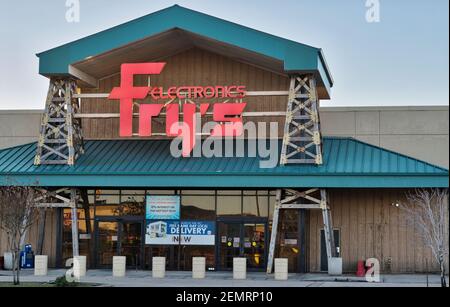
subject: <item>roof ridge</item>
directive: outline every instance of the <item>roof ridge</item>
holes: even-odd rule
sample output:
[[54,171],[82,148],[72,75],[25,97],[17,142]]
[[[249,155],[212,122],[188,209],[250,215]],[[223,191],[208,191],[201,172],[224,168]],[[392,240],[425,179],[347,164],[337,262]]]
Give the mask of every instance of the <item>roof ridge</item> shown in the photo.
[[253,28],[249,26],[242,25],[235,22],[202,12],[198,11],[176,4],[141,16],[121,23],[108,28],[71,41],[67,42],[63,44],[41,52],[37,53],[36,56],[40,57],[40,55],[44,54],[49,52],[66,46],[94,36],[99,34],[104,33],[122,26],[135,23],[155,15],[175,9],[179,9],[191,12],[192,13],[205,16],[212,18],[231,24],[244,28],[248,30],[260,33],[266,35],[270,36],[276,39],[285,41],[300,45],[317,50],[318,52],[321,48],[316,47],[296,41],[289,39]]

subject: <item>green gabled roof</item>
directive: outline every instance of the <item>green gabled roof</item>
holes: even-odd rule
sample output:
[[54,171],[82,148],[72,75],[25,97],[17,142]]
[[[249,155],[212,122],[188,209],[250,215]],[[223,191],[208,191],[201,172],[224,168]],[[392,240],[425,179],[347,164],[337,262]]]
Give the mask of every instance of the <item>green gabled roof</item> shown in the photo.
[[170,140],[133,140],[87,141],[85,154],[78,159],[75,166],[57,165],[33,166],[36,149],[36,143],[0,150],[0,185],[16,185],[66,186],[77,187],[85,186],[106,187],[147,187],[238,188],[316,187],[333,188],[403,188],[448,187],[448,170],[390,151],[349,138],[334,138],[326,137],[324,141],[324,162],[323,166],[307,165],[297,165],[279,166],[269,169],[260,168],[259,162],[264,159],[257,157],[231,158],[174,158],[169,153]]
[[320,49],[265,33],[176,5],[167,8],[117,26],[95,34],[38,54],[39,60],[39,73],[46,76],[57,75],[69,75],[69,65],[143,39],[174,29],[180,29],[248,50],[282,61],[286,72],[295,71],[314,71],[320,74],[325,85],[328,90],[333,86],[333,81],[322,52]]

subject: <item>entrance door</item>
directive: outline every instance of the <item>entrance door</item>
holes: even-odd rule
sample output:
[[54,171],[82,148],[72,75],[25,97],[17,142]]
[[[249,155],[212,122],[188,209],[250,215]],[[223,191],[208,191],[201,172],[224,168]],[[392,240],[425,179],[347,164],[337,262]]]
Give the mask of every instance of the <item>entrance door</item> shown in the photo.
[[139,220],[117,219],[96,219],[96,249],[97,253],[96,258],[96,266],[102,268],[108,268],[112,267],[112,260],[113,256],[125,256],[127,265],[129,267],[137,268],[141,267],[142,254],[143,250],[142,244],[143,230],[143,221]]
[[264,270],[266,263],[266,248],[267,222],[248,222],[226,221],[222,221],[218,223],[218,266],[219,270],[232,270],[233,266],[233,258],[238,257],[247,257],[247,266],[249,270]]

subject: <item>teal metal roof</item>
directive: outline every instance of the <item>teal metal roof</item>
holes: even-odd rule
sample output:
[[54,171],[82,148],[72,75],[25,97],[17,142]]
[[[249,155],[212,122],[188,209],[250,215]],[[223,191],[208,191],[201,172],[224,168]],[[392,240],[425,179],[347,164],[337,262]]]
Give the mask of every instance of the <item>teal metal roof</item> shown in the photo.
[[325,85],[328,90],[333,86],[333,80],[323,55],[321,49],[313,47],[262,32],[195,11],[176,5],[95,34],[38,54],[40,74],[48,76],[55,75],[69,75],[69,65],[126,45],[164,32],[173,29],[180,29],[248,50],[282,61],[286,72],[295,71],[316,71],[320,74]]
[[241,188],[313,187],[336,188],[408,188],[431,187],[448,187],[448,170],[393,152],[349,138],[329,138],[324,138],[324,162],[323,166],[305,165],[297,165],[279,166],[269,169],[260,168],[259,162],[264,159],[258,157],[230,158],[174,158],[169,153],[170,140],[141,140],[85,141],[86,152],[77,161],[76,166],[56,165],[33,166],[36,143],[0,150],[0,185],[24,185],[86,187],[142,187]]

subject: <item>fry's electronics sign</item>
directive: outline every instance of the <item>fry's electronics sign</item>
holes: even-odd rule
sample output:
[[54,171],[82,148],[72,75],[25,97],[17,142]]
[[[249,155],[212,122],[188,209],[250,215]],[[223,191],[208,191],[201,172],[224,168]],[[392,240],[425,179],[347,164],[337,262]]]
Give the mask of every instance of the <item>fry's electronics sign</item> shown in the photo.
[[[149,97],[157,103],[148,104],[140,104],[139,111],[139,136],[148,137],[152,135],[152,118],[158,117],[165,108],[166,118],[166,135],[172,137],[181,137],[183,141],[183,156],[189,156],[195,145],[197,120],[197,115],[204,116],[210,107],[210,103],[199,103],[197,110],[197,105],[192,103],[186,103],[181,106],[177,103],[158,103],[158,101],[167,99],[171,100],[180,99],[194,99],[198,100],[219,98],[234,99],[243,99],[246,95],[246,86],[184,86],[164,88],[160,87],[134,87],[133,80],[135,75],[157,75],[161,73],[167,63],[137,63],[133,64],[121,64],[121,82],[120,87],[115,87],[109,95],[110,100],[120,100],[120,137],[129,137],[133,135],[132,129],[133,117],[133,99],[143,99]],[[217,103],[212,105],[213,113],[213,121],[217,123],[210,132],[212,137],[233,137],[242,135],[243,129],[242,116],[246,103]],[[182,110],[184,120],[180,123],[180,109]]]

